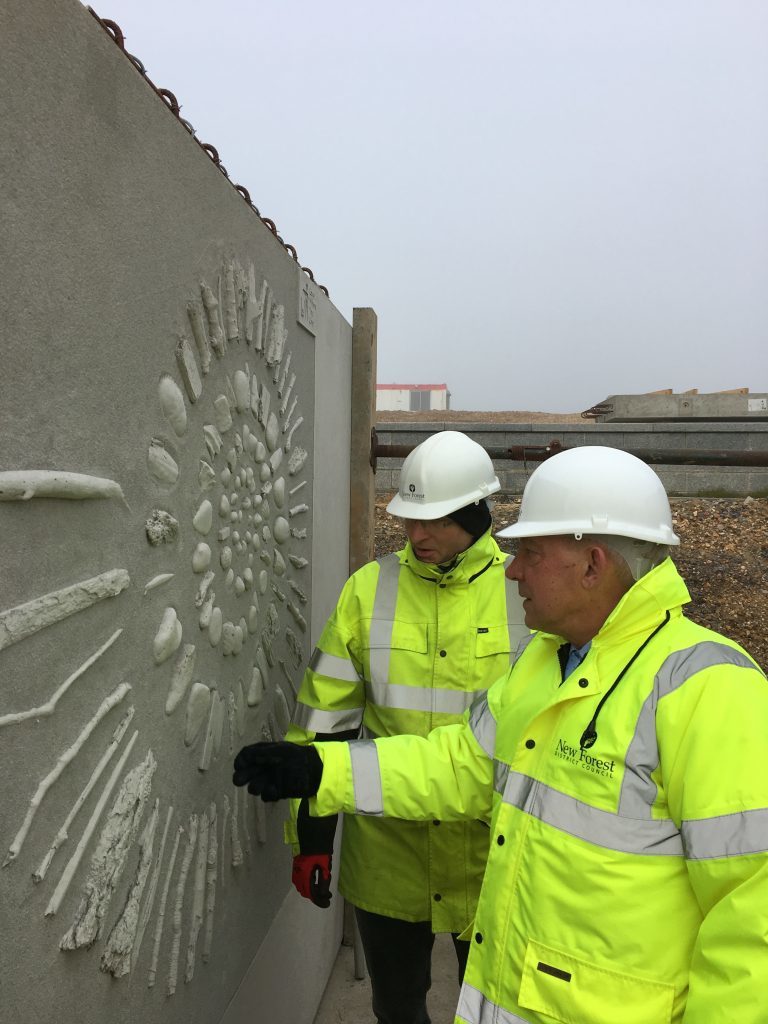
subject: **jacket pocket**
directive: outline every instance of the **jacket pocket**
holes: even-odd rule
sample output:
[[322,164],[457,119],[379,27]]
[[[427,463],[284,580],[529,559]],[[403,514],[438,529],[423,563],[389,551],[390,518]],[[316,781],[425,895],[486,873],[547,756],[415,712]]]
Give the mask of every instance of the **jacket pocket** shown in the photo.
[[675,986],[594,964],[533,940],[528,941],[519,995],[519,1006],[547,1014],[563,1024],[671,1024]]
[[499,626],[478,627],[475,632],[475,657],[480,658],[501,655],[508,657],[510,653],[510,642],[508,625],[504,624]]
[[[384,620],[375,620],[368,621],[367,638],[363,646],[370,650],[391,649],[403,650],[417,654],[426,654],[428,650],[428,627],[426,623],[412,623],[396,621],[392,624]],[[380,631],[382,622],[385,628]]]

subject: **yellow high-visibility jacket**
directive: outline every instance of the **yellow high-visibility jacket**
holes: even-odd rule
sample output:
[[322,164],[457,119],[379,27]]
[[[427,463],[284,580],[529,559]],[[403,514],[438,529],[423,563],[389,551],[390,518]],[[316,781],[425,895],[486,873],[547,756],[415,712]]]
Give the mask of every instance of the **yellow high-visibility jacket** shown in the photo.
[[[504,579],[505,556],[487,530],[446,573],[415,558],[410,546],[362,567],[347,581],[304,675],[287,741],[306,742],[320,735],[360,730],[363,736],[380,737],[409,733],[425,737],[437,726],[459,722],[474,700],[509,667],[511,654],[527,630],[516,584]],[[473,919],[488,850],[488,825],[470,821],[444,823],[436,813],[430,823],[351,817],[344,821],[339,887],[345,899],[364,910],[408,921],[430,921],[436,932],[461,932]],[[287,840],[296,843],[295,823],[288,822]]]
[[753,660],[737,644],[684,618],[681,608],[690,595],[669,558],[633,586],[610,615],[578,669],[562,682],[557,652],[563,638],[538,632],[522,642],[515,665],[471,709],[464,724],[434,731],[427,740],[405,736],[384,743],[318,744],[324,764],[321,790],[309,806],[313,814],[347,811],[421,818],[491,817],[491,849],[472,935],[472,947],[455,1020],[461,1024],[764,1024],[768,1019],[768,682]]

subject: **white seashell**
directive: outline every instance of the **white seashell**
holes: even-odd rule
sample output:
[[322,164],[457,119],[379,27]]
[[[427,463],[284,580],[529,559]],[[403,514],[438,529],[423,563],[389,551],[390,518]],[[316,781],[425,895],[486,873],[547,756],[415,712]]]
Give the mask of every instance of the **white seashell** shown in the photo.
[[226,466],[222,471],[220,475],[220,479],[222,484],[225,488],[229,486],[232,476],[231,470]]
[[181,642],[182,636],[182,626],[173,607],[167,607],[164,612],[161,624],[153,642],[153,653],[156,664],[161,664],[177,650]]
[[201,682],[195,682],[192,687],[187,704],[184,740],[186,746],[190,746],[196,739],[204,722],[207,717],[211,700],[211,690]]
[[232,426],[232,419],[230,403],[227,397],[223,394],[216,397],[213,402],[216,425],[221,434],[226,433]]
[[274,498],[275,503],[278,508],[283,508],[285,501],[285,481],[284,477],[280,477],[274,481],[272,493]]
[[238,640],[239,632],[235,624],[230,621],[225,621],[222,627],[222,653],[225,655],[236,654],[242,646],[242,639],[240,639],[240,643],[238,648]]
[[204,600],[199,618],[199,627],[204,630],[209,628],[212,619],[212,615],[214,607],[215,594],[211,591]]
[[275,693],[274,710],[276,719],[281,733],[285,734],[290,726],[290,712],[285,694],[278,683],[275,687]]
[[187,430],[187,416],[184,398],[181,390],[171,376],[163,373],[158,386],[158,390],[161,407],[173,430],[177,437],[183,436]]
[[279,550],[275,549],[274,553],[273,570],[276,576],[285,576],[286,566],[285,560]]
[[199,534],[206,535],[211,530],[213,513],[211,501],[205,499],[200,505],[193,518],[193,527]]
[[188,341],[182,337],[179,341],[175,351],[178,366],[187,395],[191,403],[195,403],[202,392],[202,383],[194,354]]
[[239,596],[243,594],[246,588],[244,580],[240,576],[236,576],[234,582],[234,588],[237,595]]
[[203,435],[207,450],[211,459],[215,459],[223,445],[223,441],[217,427],[211,424],[205,424],[203,427]]
[[266,459],[267,453],[265,445],[261,441],[257,441],[256,450],[254,456],[254,461],[258,463],[262,463]]
[[251,634],[256,634],[259,622],[259,611],[258,604],[254,604],[249,608],[248,619],[248,629]]
[[264,684],[262,674],[259,668],[254,666],[252,670],[252,674],[247,696],[247,703],[249,707],[258,707],[263,699],[264,689]]
[[177,462],[167,449],[162,439],[152,438],[148,450],[147,459],[150,472],[157,482],[166,485],[174,485],[179,475],[179,468]]
[[269,577],[268,573],[264,570],[262,570],[259,575],[258,587],[259,591],[262,595],[266,594],[268,588],[269,582]]
[[275,519],[274,524],[274,536],[276,541],[280,544],[284,544],[290,537],[290,527],[288,522],[284,517],[280,516]]
[[234,375],[233,384],[238,412],[242,413],[249,409],[251,396],[248,375],[241,370],[237,370]]
[[200,460],[198,476],[199,485],[202,491],[206,492],[212,488],[216,480],[216,474],[212,467],[204,460]]
[[211,558],[211,549],[207,543],[199,542],[193,553],[192,560],[192,566],[193,572],[198,573],[204,572],[210,564]]
[[144,587],[144,596],[150,591],[164,584],[174,577],[174,573],[163,573],[165,574],[160,574],[152,578]]
[[274,452],[277,448],[279,443],[280,433],[279,423],[277,417],[274,412],[270,414],[266,427],[265,436],[267,446],[270,452]]
[[184,645],[182,651],[174,667],[173,673],[165,706],[166,715],[172,714],[184,696],[191,681],[194,670],[196,655],[195,645]]
[[259,400],[259,385],[256,375],[252,375],[251,380],[251,387],[250,408],[251,412],[254,417],[258,416]]
[[209,640],[212,646],[217,646],[222,638],[223,620],[223,615],[220,607],[214,607],[212,611],[208,631]]
[[203,605],[208,595],[209,589],[214,579],[214,574],[211,570],[205,573],[205,574],[199,585],[197,594],[195,598],[195,606],[199,608]]

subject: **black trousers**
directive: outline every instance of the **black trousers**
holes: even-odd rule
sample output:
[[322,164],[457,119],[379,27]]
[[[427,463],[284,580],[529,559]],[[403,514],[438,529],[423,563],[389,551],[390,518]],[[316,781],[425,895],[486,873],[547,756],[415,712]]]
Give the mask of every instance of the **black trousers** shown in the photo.
[[[431,957],[434,941],[430,922],[409,922],[379,915],[355,908],[356,918],[372,988],[372,1008],[378,1024],[430,1024],[426,1001],[427,993],[431,986]],[[459,984],[462,980],[471,943],[459,940],[454,933],[453,940],[457,956]]]

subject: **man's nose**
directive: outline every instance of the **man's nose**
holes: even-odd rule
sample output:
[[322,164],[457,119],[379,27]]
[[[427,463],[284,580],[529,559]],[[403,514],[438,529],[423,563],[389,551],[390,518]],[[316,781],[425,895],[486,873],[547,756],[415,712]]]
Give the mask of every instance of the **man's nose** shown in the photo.
[[520,578],[519,565],[517,556],[515,556],[505,569],[505,577],[511,580],[519,580]]
[[411,540],[422,540],[426,538],[428,534],[428,531],[421,520],[411,520],[410,527]]

